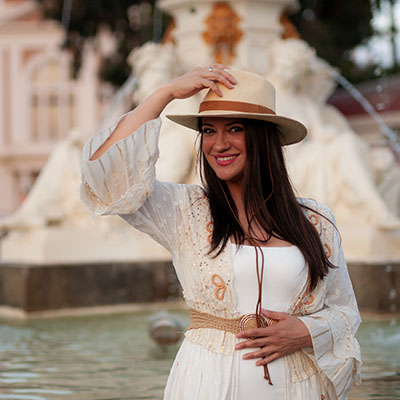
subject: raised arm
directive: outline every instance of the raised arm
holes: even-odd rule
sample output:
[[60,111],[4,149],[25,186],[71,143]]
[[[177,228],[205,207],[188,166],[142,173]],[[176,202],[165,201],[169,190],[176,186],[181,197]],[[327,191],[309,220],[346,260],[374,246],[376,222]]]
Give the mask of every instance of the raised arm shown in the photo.
[[96,151],[90,159],[95,160],[102,156],[113,144],[127,137],[148,121],[157,118],[168,104],[175,99],[182,99],[191,97],[203,89],[210,88],[218,95],[222,95],[216,83],[217,82],[224,84],[227,88],[232,88],[236,81],[230,73],[226,71],[227,66],[220,64],[212,64],[212,71],[208,68],[202,68],[198,67],[186,74],[181,76],[162,86],[152,94],[121,121],[109,137]]

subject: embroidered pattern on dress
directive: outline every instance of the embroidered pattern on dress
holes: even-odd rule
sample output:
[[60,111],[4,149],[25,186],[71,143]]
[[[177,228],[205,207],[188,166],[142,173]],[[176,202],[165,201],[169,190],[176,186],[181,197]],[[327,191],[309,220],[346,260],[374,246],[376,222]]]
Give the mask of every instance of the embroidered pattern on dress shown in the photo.
[[91,202],[92,202],[98,205],[103,208],[107,206],[107,203],[106,203],[95,194],[92,190],[89,184],[85,181],[82,182],[84,183],[82,183],[87,195],[90,197]]
[[309,217],[310,221],[312,224],[312,225],[317,226],[319,222],[318,216],[315,214],[311,214]]
[[210,245],[211,244],[213,229],[213,224],[212,222],[208,222],[206,226],[206,229],[209,234],[207,237],[207,241]]
[[309,277],[308,281],[307,288],[301,298],[300,297],[294,308],[292,314],[296,315],[297,314],[303,314],[304,310],[303,311],[304,306],[309,305],[311,305],[314,301],[314,297],[311,292],[311,281]]
[[222,301],[224,298],[226,290],[226,284],[224,280],[217,274],[213,274],[211,278],[211,281],[214,286],[216,286],[215,292],[215,296],[217,299]]
[[326,243],[325,242],[324,246],[326,249],[325,254],[327,258],[330,258],[332,254],[332,250],[330,246]]
[[298,351],[292,353],[286,356],[285,357],[285,361],[289,367],[288,369],[291,382],[295,383],[296,382],[302,381],[307,379],[315,373],[317,369],[313,361],[302,351],[298,349]]

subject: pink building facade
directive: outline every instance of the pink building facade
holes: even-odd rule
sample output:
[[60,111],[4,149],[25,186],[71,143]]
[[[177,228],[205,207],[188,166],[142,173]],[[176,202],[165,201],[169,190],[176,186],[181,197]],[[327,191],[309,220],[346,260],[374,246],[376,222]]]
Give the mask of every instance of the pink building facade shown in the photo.
[[88,52],[88,58],[77,80],[72,78],[70,54],[60,48],[65,35],[60,24],[55,21],[45,20],[37,3],[31,0],[0,0],[0,183],[0,216],[15,210],[23,200],[57,142],[68,134],[72,127],[89,132],[95,129],[101,110],[98,99],[100,87],[96,77],[97,64],[94,52]]

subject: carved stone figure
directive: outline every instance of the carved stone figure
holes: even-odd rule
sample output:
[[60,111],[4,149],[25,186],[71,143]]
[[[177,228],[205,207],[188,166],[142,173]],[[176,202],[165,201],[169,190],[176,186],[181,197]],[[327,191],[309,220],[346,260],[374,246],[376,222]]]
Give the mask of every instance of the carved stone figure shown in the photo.
[[214,59],[220,63],[231,64],[235,56],[235,47],[242,37],[243,33],[239,26],[241,19],[235,12],[228,3],[223,2],[219,2],[214,4],[211,14],[206,18],[206,29],[203,34],[203,38],[208,44],[212,46]]
[[[316,57],[315,52],[304,42],[298,39],[277,40],[270,49],[270,68],[268,76],[277,88],[277,110],[284,115],[301,120],[308,127],[308,139],[287,149],[287,159],[291,177],[300,195],[315,198],[325,203],[333,209],[344,238],[344,245],[349,256],[361,257],[363,253],[371,255],[386,252],[394,256],[394,247],[400,243],[400,220],[389,208],[382,197],[374,180],[374,169],[370,162],[370,149],[366,142],[354,133],[343,116],[333,107],[325,103],[335,86],[334,76],[337,72],[327,64]],[[373,237],[385,235],[387,231],[392,232],[391,237],[397,238],[385,251],[378,240],[373,243]],[[359,233],[369,231],[369,238],[364,237]]]
[[[273,33],[275,39],[257,43],[257,55],[262,47],[266,60],[255,65],[258,70],[263,64],[265,74],[277,87],[277,112],[302,122],[309,128],[308,139],[301,144],[292,146],[291,152],[286,154],[292,179],[300,196],[313,197],[328,204],[336,215],[348,258],[400,258],[400,221],[394,214],[399,210],[399,186],[392,183],[400,173],[389,166],[374,167],[371,163],[371,152],[367,144],[353,132],[344,118],[337,110],[325,103],[336,85],[334,75],[338,72],[316,56],[315,51],[298,38],[279,39],[280,33],[276,22]],[[47,261],[89,260],[95,257],[100,260],[129,260],[169,257],[164,250],[127,226],[117,218],[103,218],[101,222],[93,220],[83,208],[78,195],[81,145],[86,136],[75,132],[58,145],[22,207],[15,213],[0,221],[0,229],[11,229],[10,234],[2,242],[2,257],[8,254],[24,260]],[[187,57],[186,37],[178,36],[190,28],[184,23],[178,24],[173,39],[164,44],[149,43],[133,51],[129,60],[138,83],[133,100],[137,104],[159,86],[188,69],[195,60]],[[195,173],[196,153],[195,148],[196,134],[185,128],[180,128],[164,118],[159,145],[160,157],[157,167],[157,179],[175,182],[193,182],[197,180]],[[206,59],[203,33],[210,30],[203,16],[214,15],[233,22],[225,39],[229,45],[220,49],[227,56],[233,56],[233,64],[243,67],[249,67],[248,51],[235,53],[235,44],[242,36],[235,22],[234,8],[219,4],[216,11],[209,2],[200,2],[196,5],[198,13],[191,16],[205,25],[196,27],[199,58]],[[196,98],[172,102],[164,112],[171,114],[196,112],[202,94]],[[186,8],[178,9],[171,3],[177,22]],[[262,6],[274,10],[277,5],[275,1]],[[281,12],[290,1],[283,0],[279,5]],[[214,48],[213,40],[209,31],[209,51]],[[248,2],[245,7],[261,7],[259,3]],[[65,243],[69,243],[74,251],[65,250]],[[272,34],[272,28],[268,28],[268,35]],[[21,252],[21,242],[26,247]],[[253,40],[248,46],[255,45]]]

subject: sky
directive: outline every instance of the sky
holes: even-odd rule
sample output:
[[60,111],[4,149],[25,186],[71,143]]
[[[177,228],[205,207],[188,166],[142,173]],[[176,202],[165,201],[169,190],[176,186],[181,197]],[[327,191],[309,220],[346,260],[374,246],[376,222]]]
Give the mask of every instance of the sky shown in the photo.
[[[388,3],[382,0],[382,11],[376,12],[372,21],[373,26],[380,34],[375,36],[366,44],[357,47],[353,53],[355,60],[362,65],[366,65],[372,62],[375,62],[384,68],[390,67],[393,63],[392,51],[391,47],[389,31],[390,21],[390,15]],[[398,0],[394,9],[395,21],[398,32],[400,32],[400,0]],[[398,57],[400,57],[400,33],[398,33],[396,39],[396,45]]]

